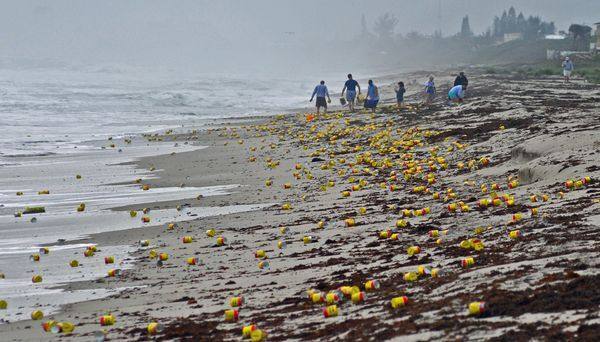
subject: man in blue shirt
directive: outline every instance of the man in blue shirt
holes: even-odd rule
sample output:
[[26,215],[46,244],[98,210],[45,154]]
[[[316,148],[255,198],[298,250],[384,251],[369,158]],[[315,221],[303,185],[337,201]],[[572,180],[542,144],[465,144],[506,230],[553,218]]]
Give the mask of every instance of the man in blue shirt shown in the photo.
[[343,98],[345,91],[346,93],[346,101],[347,99],[349,105],[350,111],[354,112],[355,106],[355,101],[357,93],[356,94],[356,89],[358,86],[358,94],[360,94],[361,90],[360,86],[356,80],[354,80],[352,74],[347,74],[348,80],[346,81],[343,89],[341,95]]
[[574,66],[572,61],[567,56],[562,64],[564,80],[567,83],[569,83],[572,72],[574,70]]
[[[324,108],[324,112],[327,113],[327,103],[332,101],[331,100],[329,96],[327,85],[326,87],[325,85],[325,81],[321,81],[319,85],[316,86],[311,97],[310,102],[312,102],[316,94],[316,100],[317,114],[321,113],[320,112],[320,108],[322,107]],[[327,96],[327,100],[326,102],[326,98]]]

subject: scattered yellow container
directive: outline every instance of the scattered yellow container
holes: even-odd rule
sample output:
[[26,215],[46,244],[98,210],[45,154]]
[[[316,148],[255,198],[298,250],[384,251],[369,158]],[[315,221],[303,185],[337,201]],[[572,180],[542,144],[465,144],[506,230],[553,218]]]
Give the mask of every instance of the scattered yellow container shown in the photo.
[[256,329],[250,333],[250,338],[252,342],[261,342],[266,340],[267,338],[267,333],[264,331],[260,329]]
[[232,309],[225,310],[224,317],[225,321],[229,322],[233,322],[238,320],[239,316],[239,314],[238,310]]
[[39,320],[43,319],[44,315],[42,311],[40,310],[34,310],[31,314],[31,319],[34,320]]
[[337,305],[330,305],[323,309],[323,314],[325,318],[334,317],[338,316],[339,315],[339,311]]
[[469,314],[472,315],[479,315],[485,312],[486,307],[485,306],[485,302],[471,302],[468,306]]
[[110,326],[115,324],[116,320],[115,316],[114,316],[111,314],[107,315],[104,315],[100,317],[99,322],[101,326]]
[[238,307],[242,306],[243,302],[243,297],[239,296],[235,297],[232,297],[230,300],[230,306],[233,307]]
[[163,331],[163,327],[160,323],[154,322],[150,322],[147,327],[147,331],[149,335],[154,335]]
[[392,298],[391,303],[391,307],[395,309],[402,307],[404,307],[408,302],[408,298],[405,296],[400,296],[402,297],[398,297]]
[[252,332],[256,330],[257,330],[257,326],[253,324],[251,325],[243,326],[242,331],[242,336],[246,338],[250,337]]

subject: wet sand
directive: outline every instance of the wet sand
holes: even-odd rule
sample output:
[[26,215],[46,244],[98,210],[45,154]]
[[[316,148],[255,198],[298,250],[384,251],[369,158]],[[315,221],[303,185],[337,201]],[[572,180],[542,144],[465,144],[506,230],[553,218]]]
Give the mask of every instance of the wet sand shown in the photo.
[[[443,340],[470,339],[527,340],[531,338],[598,340],[600,322],[599,256],[600,220],[600,128],[600,88],[582,82],[564,86],[558,78],[526,79],[516,75],[484,75],[472,70],[467,104],[457,107],[444,107],[442,95],[432,108],[413,106],[400,112],[384,105],[376,114],[335,112],[308,123],[303,112],[209,132],[150,137],[167,141],[199,143],[209,148],[197,151],[145,158],[137,163],[141,169],[155,168],[157,177],[144,181],[153,187],[243,185],[228,195],[115,208],[119,211],[150,209],[149,218],[153,210],[178,208],[184,213],[194,207],[217,207],[233,205],[265,205],[262,209],[177,223],[172,230],[163,225],[93,235],[84,241],[99,244],[94,262],[102,263],[102,247],[126,244],[137,246],[139,240],[150,239],[151,247],[138,248],[130,257],[135,266],[117,277],[69,284],[66,290],[127,288],[114,296],[65,306],[62,312],[47,319],[76,323],[74,334],[54,336],[41,330],[39,321],[25,321],[0,325],[2,340],[91,340],[95,331],[106,329],[108,340],[242,340],[242,326],[253,323],[268,333],[269,340]],[[310,301],[306,290],[313,289],[325,294],[342,286],[357,286],[364,292],[367,280],[378,280],[380,288],[367,292],[365,301],[354,305],[348,298],[338,303],[339,317],[323,318],[324,304]],[[237,323],[224,322],[223,315],[232,296],[244,296]],[[417,272],[419,266],[439,268],[439,277],[423,274],[415,281],[405,281],[406,272]],[[498,183],[499,206],[480,207],[479,200],[492,197],[492,183]],[[484,313],[470,317],[467,306],[476,300],[487,303]],[[166,326],[163,333],[148,337],[145,326],[154,320]],[[151,249],[170,254],[161,268],[148,256]],[[480,239],[485,247],[479,251],[459,247],[462,240]],[[264,249],[271,269],[259,269],[255,251]],[[115,325],[103,328],[98,322],[100,315],[109,313],[116,317]],[[566,188],[565,181],[587,176],[591,178],[576,189]],[[408,305],[392,310],[390,299],[407,295]],[[440,75],[437,80],[441,95],[451,78]],[[461,268],[461,259],[474,257],[473,266]],[[398,239],[382,238],[380,232],[390,229]],[[186,266],[188,257],[198,257],[200,265]],[[408,256],[409,246],[420,246],[420,253]],[[227,238],[226,246],[216,246],[217,235]],[[520,237],[511,240],[509,231],[520,230]],[[193,243],[182,243],[183,236],[193,236]],[[209,228],[218,231],[214,238],[206,235]],[[286,249],[278,249],[278,240],[287,242]],[[314,241],[305,245],[303,237],[312,236]],[[408,103],[417,101],[415,94],[408,95]],[[347,228],[346,219],[354,219],[355,225]],[[457,211],[449,211],[448,204],[457,204]],[[397,220],[405,220],[406,227],[397,227]],[[289,203],[292,209],[283,211],[282,205]],[[516,214],[523,216],[516,223],[512,216]],[[430,212],[420,216],[423,208],[430,208]],[[507,187],[517,179],[518,187]]]

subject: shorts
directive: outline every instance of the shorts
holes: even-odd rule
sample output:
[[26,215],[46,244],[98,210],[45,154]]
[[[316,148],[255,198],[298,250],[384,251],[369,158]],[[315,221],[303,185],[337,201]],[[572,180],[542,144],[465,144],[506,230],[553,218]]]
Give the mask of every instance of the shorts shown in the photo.
[[356,97],[356,91],[354,90],[348,90],[346,93],[346,100],[349,101],[354,101]]
[[380,100],[378,100],[369,99],[365,101],[364,106],[366,108],[376,108],[379,101]]
[[327,108],[327,102],[325,97],[317,97],[316,100],[316,107],[322,107]]
[[403,103],[404,101],[404,97],[402,96],[398,96],[396,97],[397,103]]
[[456,92],[449,92],[448,97],[449,100],[456,100],[464,98],[460,96],[458,96],[460,95]]
[[563,70],[563,75],[566,77],[571,77],[572,71],[570,70]]

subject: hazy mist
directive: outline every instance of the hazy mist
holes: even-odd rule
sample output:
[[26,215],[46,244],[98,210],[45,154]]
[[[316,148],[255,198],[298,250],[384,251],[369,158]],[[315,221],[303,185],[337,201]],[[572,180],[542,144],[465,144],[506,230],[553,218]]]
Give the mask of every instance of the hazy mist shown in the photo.
[[559,30],[565,30],[573,22],[590,24],[600,21],[600,0],[443,0],[440,13],[437,0],[327,0],[175,0],[171,1],[155,0],[59,0],[47,1],[3,0],[0,6],[0,58],[11,63],[53,63],[68,65],[90,65],[111,63],[133,65],[152,65],[214,71],[241,70],[249,69],[254,71],[279,70],[327,69],[332,62],[322,63],[321,55],[337,56],[337,68],[351,51],[332,51],[331,43],[352,40],[361,32],[361,14],[365,15],[369,28],[378,16],[386,12],[392,12],[400,21],[395,33],[404,34],[415,30],[429,35],[440,28],[444,35],[452,35],[459,31],[462,16],[469,14],[473,30],[479,34],[489,27],[494,17],[512,5],[527,15],[540,15],[546,20],[555,22]]

